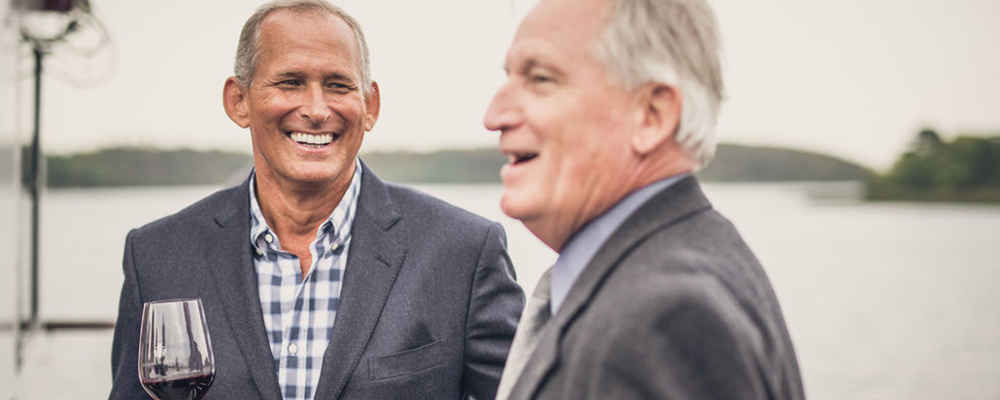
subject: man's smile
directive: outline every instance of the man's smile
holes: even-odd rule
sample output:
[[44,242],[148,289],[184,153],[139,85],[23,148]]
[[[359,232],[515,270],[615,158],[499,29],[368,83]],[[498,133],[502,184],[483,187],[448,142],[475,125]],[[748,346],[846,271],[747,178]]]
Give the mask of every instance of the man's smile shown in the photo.
[[537,153],[529,152],[514,152],[508,154],[508,164],[515,165],[532,160],[539,155]]
[[300,132],[287,132],[286,136],[297,143],[317,148],[325,146],[333,142],[335,135],[331,133],[312,134]]

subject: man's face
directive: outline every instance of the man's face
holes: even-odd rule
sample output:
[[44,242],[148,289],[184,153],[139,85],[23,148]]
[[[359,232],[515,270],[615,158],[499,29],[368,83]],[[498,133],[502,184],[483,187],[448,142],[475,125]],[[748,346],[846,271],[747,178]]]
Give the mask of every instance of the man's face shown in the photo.
[[371,129],[376,121],[379,107],[377,89],[373,84],[372,95],[367,100],[363,93],[359,49],[352,29],[337,16],[314,12],[299,13],[282,10],[269,15],[260,28],[260,48],[254,75],[248,89],[236,86],[235,81],[227,82],[227,103],[232,89],[237,93],[231,117],[238,124],[251,130],[255,163],[258,177],[282,185],[331,185],[347,187],[353,173],[355,157],[359,150],[365,132]]
[[586,223],[606,210],[628,192],[626,174],[634,161],[628,146],[628,134],[641,116],[634,112],[632,95],[611,83],[606,68],[593,57],[593,47],[604,26],[602,14],[607,3],[602,0],[543,0],[523,21],[507,54],[505,67],[509,79],[493,98],[485,117],[486,128],[500,132],[500,150],[511,159],[500,171],[504,189],[500,205],[506,214],[520,220],[547,245],[558,251],[569,237]]

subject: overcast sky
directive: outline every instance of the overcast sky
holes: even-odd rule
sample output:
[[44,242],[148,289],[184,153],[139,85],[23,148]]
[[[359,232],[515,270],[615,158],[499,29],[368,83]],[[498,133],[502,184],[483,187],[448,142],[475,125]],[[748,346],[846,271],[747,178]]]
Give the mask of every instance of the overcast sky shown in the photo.
[[[712,3],[719,17],[725,50],[725,73],[729,98],[724,106],[719,128],[723,142],[790,147],[829,153],[881,169],[889,166],[920,127],[934,127],[949,138],[960,132],[1000,134],[1000,0],[717,0]],[[240,27],[259,2],[240,0],[177,0],[166,3],[147,0],[91,0],[91,4],[112,33],[116,57],[98,59],[114,67],[107,79],[81,87],[71,83],[100,70],[101,62],[84,65],[58,54],[51,56],[44,85],[43,126],[44,146],[48,151],[63,153],[121,144],[249,150],[249,135],[226,118],[221,103],[222,82],[230,75]],[[380,119],[361,149],[372,150],[458,148],[496,146],[496,135],[485,130],[481,122],[487,103],[505,78],[500,65],[519,19],[535,1],[521,0],[344,0],[335,2],[360,20],[371,47],[373,76],[380,84],[383,104]],[[66,79],[68,70],[78,79]]]

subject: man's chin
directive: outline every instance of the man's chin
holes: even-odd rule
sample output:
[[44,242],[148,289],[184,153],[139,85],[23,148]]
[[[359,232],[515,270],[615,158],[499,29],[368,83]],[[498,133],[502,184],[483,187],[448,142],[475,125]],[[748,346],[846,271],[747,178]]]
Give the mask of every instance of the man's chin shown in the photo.
[[500,204],[501,210],[508,216],[523,222],[529,221],[533,219],[535,213],[531,212],[538,207],[531,203],[531,196],[525,196],[515,192],[506,189],[501,197]]
[[291,171],[288,173],[275,176],[278,180],[301,187],[312,187],[321,188],[328,185],[335,184],[343,173],[336,173],[328,169],[327,170],[311,171]]
[[516,212],[516,211],[506,204],[508,203],[501,199],[500,205],[502,212],[506,215],[511,218],[518,219]]

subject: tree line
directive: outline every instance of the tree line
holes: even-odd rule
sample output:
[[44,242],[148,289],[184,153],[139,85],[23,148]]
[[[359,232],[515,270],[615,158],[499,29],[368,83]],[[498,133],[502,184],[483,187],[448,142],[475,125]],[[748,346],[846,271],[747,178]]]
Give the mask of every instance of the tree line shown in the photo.
[[926,129],[918,132],[905,153],[901,155],[886,174],[874,177],[867,183],[867,194],[870,199],[879,200],[954,201],[975,202],[1000,202],[1000,136],[987,137],[959,136],[950,142],[946,141],[934,130]]

